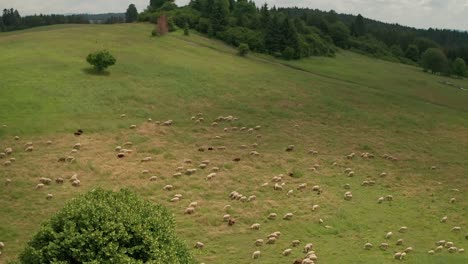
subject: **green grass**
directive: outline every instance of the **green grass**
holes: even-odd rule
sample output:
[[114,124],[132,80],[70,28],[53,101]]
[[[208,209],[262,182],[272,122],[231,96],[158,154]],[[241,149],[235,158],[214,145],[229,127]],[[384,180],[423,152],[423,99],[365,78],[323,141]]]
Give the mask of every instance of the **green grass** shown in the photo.
[[[419,68],[372,59],[343,50],[334,58],[315,58],[287,62],[253,54],[241,59],[233,48],[195,34],[187,38],[180,31],[161,38],[150,38],[152,26],[147,24],[121,25],[94,25],[54,26],[0,34],[0,150],[13,146],[16,162],[10,167],[0,167],[0,240],[6,243],[0,263],[15,259],[41,223],[77,194],[99,186],[112,189],[131,188],[148,200],[166,205],[175,215],[179,234],[190,246],[201,240],[207,247],[202,251],[192,250],[199,261],[207,263],[290,263],[304,254],[294,247],[292,256],[284,257],[280,254],[296,239],[314,244],[321,263],[393,263],[392,254],[411,245],[416,250],[408,255],[407,263],[467,263],[467,254],[439,253],[431,257],[426,253],[440,239],[453,241],[457,247],[467,248],[468,209],[468,93],[439,83],[449,78],[422,73]],[[87,74],[86,54],[103,48],[108,49],[117,59],[117,64],[109,69],[109,75]],[[171,175],[183,164],[185,158],[193,159],[195,167],[206,158],[222,170],[213,181],[205,181],[208,171],[199,170],[195,175],[173,179]],[[72,188],[69,183],[36,191],[34,187],[40,177],[68,177],[77,172],[84,186]],[[263,246],[260,260],[252,262],[253,241],[279,230],[283,233],[276,245]],[[84,145],[73,165],[56,163],[57,157],[69,155],[71,148],[78,140]],[[124,160],[116,160],[114,147],[132,141],[134,153]],[[285,176],[285,191],[272,191],[271,177],[293,171],[294,177]],[[247,196],[256,195],[258,200],[249,204],[228,200],[228,194],[235,190]],[[375,160],[344,159],[350,152],[371,152],[377,156]],[[238,121],[211,127],[211,121],[222,114],[239,117]],[[390,249],[384,252],[377,249],[387,231],[395,232]],[[230,213],[238,222],[230,228],[222,220],[226,203],[233,205]],[[254,133],[223,131],[224,127],[254,127],[258,125],[263,127]],[[184,208],[195,199],[201,205],[194,216],[183,215]],[[343,201],[344,183],[352,184],[353,201]],[[162,121],[174,119],[174,127],[163,127],[147,122],[147,118]],[[285,192],[307,182],[308,190],[287,197]],[[227,146],[226,150],[198,152],[199,146]],[[389,194],[396,198],[392,203],[377,204],[377,198]],[[197,124],[189,118],[199,112],[204,112],[205,123]],[[36,151],[26,154],[22,148],[27,141],[34,141]],[[347,166],[353,168],[357,175],[350,179],[342,173]],[[370,187],[359,186],[364,179],[376,179],[377,185]],[[258,143],[259,158],[249,155],[252,143]],[[185,196],[179,204],[168,202],[178,192]],[[319,197],[309,189],[314,185],[320,185],[324,191]],[[380,158],[386,153],[399,157],[398,163]],[[287,212],[295,213],[292,221],[285,221],[280,218]],[[71,133],[81,127],[86,133],[78,139]],[[260,231],[252,231],[247,227],[256,222],[262,225]],[[368,251],[361,249],[366,242],[374,243],[374,250]],[[272,221],[266,220],[270,212],[277,212],[279,219]],[[397,238],[405,238],[405,247],[394,246]],[[174,184],[173,192],[161,191],[165,184]],[[462,233],[449,232],[452,226],[462,226]],[[408,233],[398,234],[399,226],[409,226]],[[146,155],[154,158],[149,164],[139,162]],[[467,88],[467,80],[449,80]],[[291,154],[284,151],[291,143],[297,147]],[[148,177],[157,174],[159,181],[149,184]],[[450,216],[447,224],[441,224],[438,220],[445,215]],[[320,152],[315,157],[307,153],[312,147]],[[317,173],[308,169],[315,164],[321,164]],[[313,204],[320,204],[319,212],[311,212]],[[9,186],[2,185],[7,177],[14,182]],[[46,201],[46,193],[54,193],[54,199]],[[448,204],[451,197],[457,197],[457,204]],[[390,174],[385,178],[378,177],[383,170]],[[45,140],[54,140],[54,145],[46,146]],[[142,175],[144,168],[151,171],[149,175]],[[132,124],[139,126],[134,130],[127,129]],[[236,157],[242,158],[240,163],[231,161]],[[12,140],[15,135],[22,137],[19,141]],[[260,187],[265,182],[270,182],[269,187]],[[326,222],[322,225],[317,223],[320,218]]]

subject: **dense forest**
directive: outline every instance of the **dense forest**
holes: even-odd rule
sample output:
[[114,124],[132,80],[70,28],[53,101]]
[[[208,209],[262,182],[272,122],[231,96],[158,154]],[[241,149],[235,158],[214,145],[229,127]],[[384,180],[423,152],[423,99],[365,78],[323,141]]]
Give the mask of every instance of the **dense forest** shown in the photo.
[[[179,7],[171,0],[150,0],[148,8],[139,14],[134,5],[130,5],[125,14],[108,14],[104,19],[96,20],[100,23],[118,23],[138,21],[147,21],[155,23],[162,14],[167,15],[169,32],[180,28],[190,28],[211,37],[220,39],[233,46],[247,45],[250,50],[289,60],[313,56],[333,56],[338,49],[346,49],[387,60],[416,65],[424,64],[426,51],[437,49],[441,51],[446,60],[443,73],[449,74],[458,71],[454,69],[468,60],[468,32],[443,29],[419,29],[367,19],[360,15],[339,14],[332,10],[327,12],[309,8],[282,8],[270,7],[266,4],[259,7],[252,1],[244,0],[192,0],[187,6]],[[5,9],[0,20],[0,30],[7,31],[45,25],[71,23],[85,23],[96,22],[95,18],[87,15],[37,15],[21,17],[17,10]]]
[[468,32],[463,32],[451,30],[430,29],[426,30],[385,23],[365,18],[359,15],[338,14],[332,10],[328,12],[305,8],[282,8],[270,7],[266,4],[259,7],[252,1],[244,0],[192,0],[187,6],[178,8],[172,0],[151,0],[147,10],[139,14],[139,21],[149,21],[155,23],[161,14],[166,14],[169,18],[169,28],[175,30],[176,27],[184,28],[189,27],[214,38],[220,39],[231,45],[236,46],[247,44],[250,50],[261,53],[265,53],[285,59],[298,59],[311,56],[332,56],[339,48],[351,50],[371,56],[393,61],[416,65],[423,64],[424,55],[428,50],[435,49],[441,50],[447,61],[442,73],[449,74],[454,72],[455,62],[468,61]]

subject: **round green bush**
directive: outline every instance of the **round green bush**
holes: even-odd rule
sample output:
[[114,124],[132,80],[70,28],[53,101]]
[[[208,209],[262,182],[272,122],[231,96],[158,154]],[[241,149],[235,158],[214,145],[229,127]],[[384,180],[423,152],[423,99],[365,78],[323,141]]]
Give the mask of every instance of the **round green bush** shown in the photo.
[[238,46],[238,54],[241,56],[245,56],[249,53],[250,49],[248,44],[242,43]]
[[128,190],[123,190],[115,192],[96,189],[69,202],[49,220],[43,224],[40,230],[27,245],[20,257],[20,263],[126,263],[185,264],[196,263],[186,247],[175,235],[175,222],[171,214],[163,206],[144,201]]
[[105,69],[110,66],[114,65],[116,63],[116,59],[108,51],[104,50],[100,51],[99,51],[89,54],[86,59],[89,64],[93,65],[95,69],[99,72],[103,71]]

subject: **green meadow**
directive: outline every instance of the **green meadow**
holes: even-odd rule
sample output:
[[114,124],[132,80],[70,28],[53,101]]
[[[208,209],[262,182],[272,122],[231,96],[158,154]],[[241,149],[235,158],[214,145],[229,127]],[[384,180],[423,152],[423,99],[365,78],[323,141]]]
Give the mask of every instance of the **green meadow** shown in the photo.
[[[13,153],[0,161],[0,241],[4,242],[0,263],[14,261],[41,224],[76,195],[98,187],[116,190],[129,187],[147,200],[167,206],[173,213],[177,223],[177,232],[190,248],[200,263],[291,263],[305,255],[302,250],[306,243],[313,243],[320,263],[394,263],[393,254],[412,247],[404,263],[468,263],[468,253],[448,253],[447,249],[432,255],[427,254],[439,240],[453,241],[457,248],[468,248],[468,92],[442,83],[447,81],[468,89],[468,81],[424,73],[420,68],[375,59],[347,51],[340,51],[335,58],[317,57],[295,61],[278,60],[264,55],[250,54],[244,58],[237,55],[236,49],[194,33],[186,37],[180,31],[161,37],[151,37],[152,25],[147,24],[51,26],[0,34],[0,152],[11,146]],[[106,48],[117,58],[117,64],[101,75],[91,73],[85,59],[89,52]],[[83,183],[77,189],[67,181],[62,185],[52,184],[40,190],[34,189],[41,177],[69,179],[75,172]],[[254,246],[255,239],[263,239],[276,230],[282,233],[274,245]],[[133,152],[124,159],[117,159],[114,148],[130,141]],[[232,191],[258,197],[253,203],[228,199]],[[180,166],[199,169],[195,175],[176,178],[172,176]],[[272,177],[283,174],[283,191],[274,191]],[[194,215],[185,215],[184,210],[192,200],[199,203]],[[343,200],[344,184],[351,184],[352,201]],[[213,123],[217,116],[236,116],[238,121]],[[74,163],[59,163],[58,158],[71,155],[77,159]],[[213,180],[205,180],[213,166],[221,168]],[[233,227],[222,221],[226,213],[237,220]],[[395,197],[392,202],[377,203],[377,198],[389,195]],[[26,142],[34,142],[34,152],[24,152]],[[196,123],[191,117],[203,112],[204,122]],[[210,165],[204,170],[197,167],[203,160],[210,160]],[[203,251],[192,248],[198,240],[205,244]],[[79,142],[83,146],[78,153],[71,153],[72,147]],[[319,196],[311,190],[313,185],[319,185],[323,191]],[[232,129],[262,127],[252,133]],[[170,202],[176,193],[184,196],[179,203]],[[157,123],[172,119],[174,124],[168,128]],[[261,250],[261,257],[254,261],[251,256],[255,250]],[[362,159],[361,153],[375,154],[374,159]],[[350,167],[356,174],[350,178],[343,172]],[[366,179],[375,181],[375,186],[361,186]],[[383,242],[391,246],[384,252],[377,247]],[[12,157],[16,159],[10,166],[3,166],[4,161]],[[295,214],[291,220],[281,219],[286,212]],[[299,248],[291,247],[291,240],[301,240]],[[267,220],[269,213],[278,213],[277,220]],[[198,148],[212,146],[216,150],[200,152]],[[280,254],[287,248],[293,249],[290,257]],[[85,133],[78,138],[72,134],[79,128]],[[175,186],[173,191],[162,190],[167,183]],[[261,224],[260,230],[249,229],[254,222]],[[371,250],[362,249],[366,242],[374,244]],[[308,186],[303,192],[296,189],[303,182]],[[285,152],[287,145],[295,145],[294,152]],[[397,232],[403,225],[409,227],[406,233]],[[384,155],[394,156],[398,161],[385,160]],[[152,157],[152,162],[142,163],[141,158]],[[394,245],[399,238],[404,239],[403,246]],[[157,182],[148,181],[151,175],[158,176]],[[354,160],[345,158],[350,153],[356,153]],[[461,232],[451,232],[456,225],[462,228]],[[393,238],[385,239],[386,232],[393,232]],[[449,217],[446,223],[439,223],[443,216]],[[48,193],[55,195],[53,199],[45,200]],[[320,205],[319,209],[312,212],[312,205]],[[183,159],[192,159],[192,164],[185,164]],[[232,205],[229,211],[223,210],[226,204]],[[309,149],[319,151],[316,155],[310,154]],[[255,150],[261,155],[250,155]]]

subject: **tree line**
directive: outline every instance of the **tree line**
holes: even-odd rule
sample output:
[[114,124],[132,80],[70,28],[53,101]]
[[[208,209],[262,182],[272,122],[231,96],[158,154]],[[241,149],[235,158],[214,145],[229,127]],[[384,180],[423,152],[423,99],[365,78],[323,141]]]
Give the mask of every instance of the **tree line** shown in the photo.
[[[138,21],[149,21],[155,23],[161,14],[166,14],[169,18],[169,23],[181,28],[189,27],[214,38],[220,39],[231,45],[238,46],[245,43],[252,51],[268,54],[285,59],[298,59],[311,56],[333,56],[338,48],[350,50],[379,58],[408,64],[424,66],[424,54],[430,49],[436,49],[443,54],[442,67],[426,69],[447,74],[454,73],[461,60],[468,61],[468,33],[452,30],[430,29],[426,30],[385,23],[365,18],[361,15],[339,14],[332,10],[327,12],[308,8],[282,8],[270,7],[266,4],[257,7],[253,1],[245,0],[191,0],[187,6],[178,8],[172,0],[150,0],[148,8],[138,16]],[[435,54],[431,52],[426,57]]]
[[85,15],[60,15],[56,14],[46,15],[41,14],[39,15],[21,16],[18,10],[12,8],[10,9],[4,9],[1,17],[0,18],[0,31],[7,31],[20,30],[34,27],[50,25],[59,24],[88,24],[89,22]]

